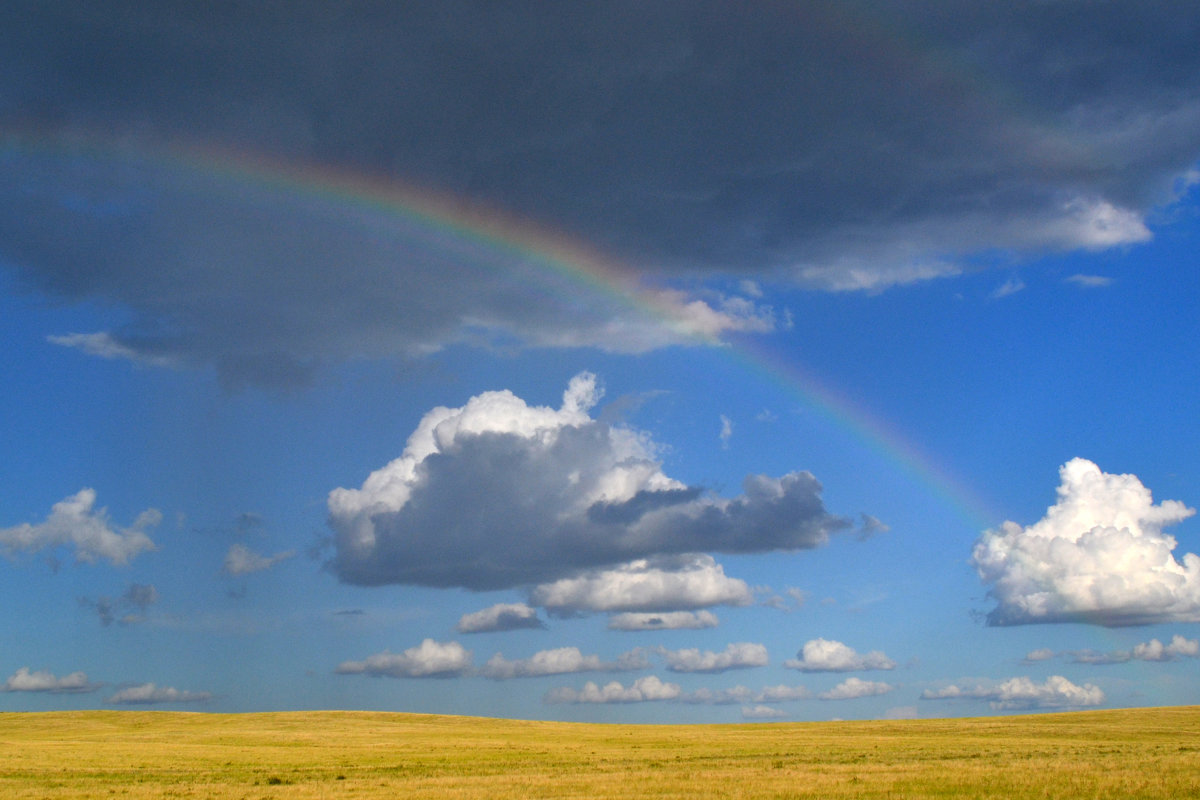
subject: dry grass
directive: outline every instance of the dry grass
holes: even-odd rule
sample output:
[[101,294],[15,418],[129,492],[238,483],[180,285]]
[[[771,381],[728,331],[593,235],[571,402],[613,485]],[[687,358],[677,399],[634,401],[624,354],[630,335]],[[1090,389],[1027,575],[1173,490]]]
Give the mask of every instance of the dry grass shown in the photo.
[[957,720],[688,726],[591,725],[380,713],[318,712],[222,715],[149,712],[0,713],[0,796],[7,798],[89,798],[115,796],[135,798],[463,798],[808,798],[1200,798],[1200,706]]

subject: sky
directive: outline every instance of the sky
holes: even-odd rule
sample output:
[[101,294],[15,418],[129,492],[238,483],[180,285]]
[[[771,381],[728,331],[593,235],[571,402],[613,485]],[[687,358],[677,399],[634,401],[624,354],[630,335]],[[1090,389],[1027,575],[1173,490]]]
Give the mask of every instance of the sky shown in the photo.
[[684,2],[535,3],[104,3],[15,0],[0,8],[0,337],[0,710],[155,708],[212,711],[367,709],[537,719],[655,723],[953,717],[1200,703],[1200,449],[1196,448],[1200,385],[1200,10],[1192,3]]

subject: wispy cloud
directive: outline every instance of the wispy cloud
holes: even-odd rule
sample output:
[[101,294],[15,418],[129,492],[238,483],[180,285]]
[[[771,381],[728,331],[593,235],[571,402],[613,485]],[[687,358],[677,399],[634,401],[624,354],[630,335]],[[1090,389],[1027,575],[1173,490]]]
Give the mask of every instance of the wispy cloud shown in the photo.
[[1064,279],[1064,281],[1086,289],[1107,287],[1113,283],[1113,279],[1105,276],[1084,274],[1074,274]]
[[613,630],[632,631],[674,630],[685,629],[699,629],[716,627],[719,623],[718,617],[710,611],[702,610],[700,611],[681,611],[657,613],[645,612],[625,612],[612,615],[609,619],[608,628]]
[[95,508],[96,491],[86,487],[76,494],[54,504],[46,521],[36,524],[23,523],[14,527],[0,529],[0,546],[5,554],[11,556],[17,553],[33,553],[62,546],[71,547],[77,561],[92,563],[105,559],[114,565],[124,565],[141,553],[155,549],[155,545],[146,532],[160,523],[163,515],[155,509],[149,509],[141,513],[129,528],[113,527],[105,508]]
[[235,543],[230,547],[223,561],[223,570],[227,575],[238,576],[266,570],[279,563],[295,556],[295,550],[284,551],[271,556],[264,556],[254,552],[241,543]]

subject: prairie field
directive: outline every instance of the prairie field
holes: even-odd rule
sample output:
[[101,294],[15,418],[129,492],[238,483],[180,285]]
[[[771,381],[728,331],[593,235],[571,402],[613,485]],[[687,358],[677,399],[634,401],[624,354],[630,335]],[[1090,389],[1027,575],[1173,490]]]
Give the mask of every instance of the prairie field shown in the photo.
[[715,725],[623,725],[540,722],[374,712],[200,713],[100,711],[0,714],[0,796],[7,798],[467,798],[1153,798],[1200,797],[1200,706],[966,719]]

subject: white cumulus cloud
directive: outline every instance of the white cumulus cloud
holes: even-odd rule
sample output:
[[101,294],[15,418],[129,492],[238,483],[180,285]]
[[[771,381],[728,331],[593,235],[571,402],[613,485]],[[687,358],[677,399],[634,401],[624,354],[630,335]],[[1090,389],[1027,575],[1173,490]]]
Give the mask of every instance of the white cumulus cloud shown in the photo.
[[528,659],[508,660],[497,652],[479,671],[479,675],[497,680],[585,672],[612,672],[645,669],[651,665],[642,650],[636,649],[620,655],[616,661],[608,662],[602,660],[596,655],[583,655],[577,647],[563,647],[538,652]]
[[523,603],[500,603],[481,610],[462,615],[455,629],[460,633],[473,633],[494,632],[530,628],[543,628],[544,624],[538,617],[537,610]]
[[1130,650],[1120,650],[1105,652],[1090,650],[1073,651],[1066,654],[1072,662],[1100,665],[1126,663],[1132,661],[1164,662],[1200,656],[1200,640],[1186,638],[1176,633],[1169,643],[1165,644],[1157,638],[1136,645]]
[[993,709],[1056,708],[1094,706],[1104,702],[1104,692],[1093,684],[1076,685],[1064,677],[1056,675],[1039,684],[1026,677],[1014,677],[995,685],[980,684],[966,688],[953,685],[937,690],[925,690],[921,695],[921,699],[953,699],[962,698],[987,700]]
[[612,615],[609,619],[608,628],[612,630],[635,631],[665,630],[674,629],[700,629],[716,627],[719,623],[717,616],[710,611],[701,610],[699,611],[679,611],[658,613],[644,612],[625,612]]
[[984,533],[975,545],[971,560],[998,606],[987,615],[990,625],[1072,621],[1112,626],[1200,620],[1200,556],[1184,553],[1181,564],[1172,554],[1178,542],[1162,529],[1192,516],[1196,511],[1173,499],[1154,505],[1150,491],[1133,474],[1110,475],[1088,460],[1076,458],[1061,466],[1057,501],[1038,522],[1025,528],[1011,521]]
[[470,671],[472,663],[472,654],[456,642],[438,642],[427,637],[421,644],[399,653],[384,652],[372,655],[363,661],[344,661],[334,670],[339,674],[362,674],[400,678],[451,677],[462,676]]
[[661,648],[657,651],[665,660],[670,671],[677,672],[694,672],[717,673],[732,669],[748,668],[766,666],[769,661],[766,646],[757,643],[742,642],[728,644],[722,652],[704,651],[694,648],[681,649],[673,651]]
[[850,677],[830,690],[819,693],[817,697],[823,700],[842,700],[881,695],[893,691],[895,687],[885,682],[867,681],[854,677]]
[[[849,528],[849,520],[828,514],[820,498],[821,486],[810,473],[796,472],[776,478],[755,474],[744,479],[743,494],[731,499],[717,497],[664,475],[649,435],[589,416],[602,394],[594,375],[584,372],[571,379],[559,409],[531,405],[508,391],[486,392],[470,399],[462,408],[434,408],[419,422],[400,457],[372,473],[359,489],[334,489],[327,498],[336,552],[331,567],[343,582],[364,585],[403,583],[483,590],[549,582],[642,559],[702,552],[740,553],[806,549],[823,545],[831,533]],[[678,610],[734,600],[726,587],[714,600],[682,606],[629,605],[611,610]]]
[[8,556],[18,553],[31,553],[62,546],[72,547],[77,561],[91,563],[104,559],[115,565],[124,565],[140,553],[156,549],[155,545],[145,531],[160,524],[163,515],[155,509],[144,510],[129,528],[122,528],[112,525],[105,508],[95,509],[96,491],[90,488],[85,488],[77,493],[54,504],[46,521],[36,524],[24,523],[13,527],[0,529],[0,548]]
[[32,671],[27,667],[21,667],[0,686],[0,691],[9,692],[81,693],[90,692],[102,686],[89,681],[86,673],[79,671],[71,673],[60,678],[45,670]]
[[744,581],[726,576],[723,567],[707,554],[648,560],[639,560],[607,570],[593,571],[534,587],[530,595],[531,601],[555,613],[568,614],[580,611],[651,611],[673,609],[689,609],[715,605],[745,606],[753,603],[753,595]]
[[808,672],[839,672],[869,670],[892,670],[896,664],[881,651],[874,651],[864,654],[860,654],[852,648],[838,641],[819,638],[806,642],[795,658],[785,661],[785,667]]
[[159,686],[154,683],[145,683],[140,685],[121,689],[107,700],[108,704],[141,705],[179,703],[205,702],[211,699],[211,693],[181,690],[171,687]]
[[602,687],[593,682],[587,682],[581,690],[564,687],[552,689],[544,697],[545,703],[558,704],[589,704],[632,703],[673,700],[679,698],[682,693],[680,686],[676,684],[662,681],[657,677],[652,675],[637,679],[634,683],[627,687],[616,681],[607,683]]

